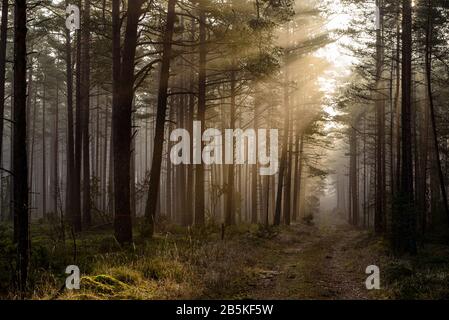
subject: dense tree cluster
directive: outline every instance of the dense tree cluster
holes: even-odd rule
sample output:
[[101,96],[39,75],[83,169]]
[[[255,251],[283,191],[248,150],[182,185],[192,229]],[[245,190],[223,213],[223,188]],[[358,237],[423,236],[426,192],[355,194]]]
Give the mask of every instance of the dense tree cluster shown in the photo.
[[[131,1],[112,0],[42,1],[3,0],[0,39],[0,80],[1,220],[7,224],[14,220],[15,240],[18,246],[19,289],[25,290],[30,243],[29,223],[48,223],[55,229],[60,241],[101,225],[113,225],[115,239],[122,245],[133,242],[134,234],[150,239],[161,223],[201,227],[215,224],[228,226],[240,223],[285,224],[313,214],[319,206],[318,193],[322,191],[326,170],[323,166],[321,150],[330,144],[322,130],[326,115],[320,107],[324,94],[316,80],[326,67],[325,61],[313,53],[330,42],[328,33],[315,31],[325,23],[316,1],[293,2],[288,0],[222,1],[205,0]],[[173,165],[170,160],[170,132],[176,128],[186,128],[192,136],[193,121],[199,121],[203,131],[209,128],[278,128],[280,133],[280,164],[277,176],[259,176],[258,165]],[[71,31],[66,28],[66,9],[69,4],[77,5],[81,13],[80,30]]]
[[[417,253],[417,240],[431,231],[446,230],[449,216],[447,196],[448,172],[447,124],[447,49],[448,43],[446,22],[449,9],[445,1],[399,1],[377,0],[368,4],[358,1],[345,1],[346,6],[356,12],[349,31],[352,40],[349,46],[358,61],[351,82],[346,88],[339,102],[346,115],[350,148],[349,183],[339,183],[339,204],[341,212],[346,209],[352,224],[373,227],[376,233],[388,235],[396,253]],[[360,28],[361,23],[369,27],[365,29]],[[340,172],[340,181],[346,180]]]

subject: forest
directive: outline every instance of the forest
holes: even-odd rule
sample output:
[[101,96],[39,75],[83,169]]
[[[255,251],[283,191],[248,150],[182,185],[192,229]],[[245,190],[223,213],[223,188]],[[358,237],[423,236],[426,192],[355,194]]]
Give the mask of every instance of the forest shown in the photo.
[[[0,0],[0,300],[31,300],[290,299],[340,300],[345,299],[449,299],[449,2],[443,0]],[[369,285],[370,269],[381,278]]]

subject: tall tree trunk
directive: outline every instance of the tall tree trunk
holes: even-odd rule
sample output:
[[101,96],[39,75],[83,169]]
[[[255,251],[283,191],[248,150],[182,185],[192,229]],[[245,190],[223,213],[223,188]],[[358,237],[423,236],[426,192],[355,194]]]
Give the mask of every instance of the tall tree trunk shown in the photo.
[[397,11],[396,16],[397,20],[396,35],[396,82],[395,105],[395,114],[396,122],[395,126],[396,146],[396,164],[394,165],[392,164],[395,170],[395,175],[394,173],[395,180],[392,184],[393,197],[399,191],[400,181],[401,155],[401,123],[400,119],[401,115],[401,102],[400,98],[401,94],[401,48],[401,29],[400,16],[401,14],[400,3],[398,0],[397,7]]
[[90,161],[90,144],[89,129],[90,107],[90,0],[84,0],[84,6],[83,21],[84,23],[81,37],[83,45],[82,48],[82,64],[81,69],[82,73],[81,77],[81,95],[82,121],[83,167],[83,224],[87,227],[91,225],[91,210]]
[[[96,95],[96,112],[95,119],[96,123],[95,134],[95,147],[93,147],[95,151],[94,153],[95,157],[93,157],[92,162],[93,169],[92,170],[92,176],[97,177],[99,181],[101,176],[100,167],[101,160],[100,141],[100,137],[101,133],[100,126],[100,96],[101,98],[100,92],[100,88],[98,85]],[[96,201],[99,201],[98,197],[99,195],[97,193],[96,197]]]
[[[8,16],[9,0],[2,0],[1,22],[0,33],[0,167],[2,167],[3,161],[3,142],[4,120],[5,91],[5,74],[6,60],[7,38],[8,20]],[[0,188],[2,188],[1,183]]]
[[53,212],[56,219],[58,216],[58,207],[59,185],[59,165],[58,160],[59,162],[59,83],[56,86],[56,94],[55,109],[54,122],[53,145],[53,180],[51,184],[53,192],[52,196],[53,202]]
[[296,137],[296,145],[295,166],[294,183],[294,187],[293,196],[294,194],[292,211],[293,213],[293,221],[297,220],[298,216],[300,197],[300,191],[302,175],[303,161],[303,148],[304,144],[303,141],[304,137],[302,133],[301,134],[298,129]]
[[[132,108],[133,102],[135,77],[134,72],[137,41],[138,34],[137,31],[143,0],[137,0],[132,2],[128,2],[127,19],[122,59],[119,78],[116,78],[115,70],[119,57],[114,56],[114,93],[119,95],[114,99],[113,114],[113,142],[114,146],[113,150],[114,156],[114,191],[120,190],[120,196],[114,196],[115,209],[115,217],[114,222],[115,236],[118,242],[122,244],[132,242],[132,226],[130,202],[130,172],[132,128]],[[114,30],[117,26],[117,13],[113,14],[114,20]],[[114,48],[118,45],[114,36]]]
[[42,213],[44,218],[47,218],[47,177],[46,144],[46,86],[45,88],[46,82],[46,78],[44,78],[43,86],[42,107],[42,125],[41,129],[42,139]]
[[291,178],[293,165],[292,162],[292,147],[293,143],[292,128],[292,121],[293,120],[289,119],[288,130],[288,137],[289,135],[287,146],[287,150],[288,154],[287,158],[285,183],[284,202],[283,210],[284,216],[284,221],[286,225],[290,225],[291,219]]
[[359,210],[358,187],[358,176],[357,171],[358,173],[357,162],[357,135],[356,128],[351,128],[350,139],[350,185],[351,203],[352,201],[351,208],[352,206],[351,215],[351,219],[350,221],[352,225],[357,226],[359,218]]
[[15,0],[14,27],[14,127],[13,150],[13,169],[14,175],[13,198],[14,215],[17,219],[18,251],[18,264],[17,269],[19,273],[19,288],[22,293],[26,288],[28,272],[29,248],[29,232],[28,209],[28,173],[27,152],[26,93],[27,81],[26,77],[27,59],[26,39],[27,33],[27,9],[26,0]]
[[[206,17],[204,8],[200,7],[199,10],[199,64],[198,79],[198,106],[197,119],[200,123],[201,127],[201,136],[205,127],[206,99],[206,60],[207,56],[206,39]],[[204,225],[205,221],[205,200],[204,164],[200,159],[200,164],[196,164],[195,173],[195,225]],[[196,147],[200,147],[200,150],[203,150],[203,143],[201,139]]]
[[[176,209],[176,213],[178,217],[179,222],[183,225],[185,225],[186,203],[187,194],[190,190],[186,188],[186,164],[181,164],[176,172],[177,173],[176,186],[177,190],[176,190],[175,194],[177,194]],[[186,128],[186,120],[187,102],[187,98],[184,94],[179,97],[179,107],[177,108],[178,122],[181,128]],[[186,66],[182,62],[181,66],[183,73],[180,80],[180,84],[182,89],[186,90],[186,81],[185,77],[186,71]],[[184,23],[181,24],[184,26]]]
[[[368,229],[369,225],[369,219],[367,219],[367,214],[369,207],[368,203],[367,202],[367,144],[366,142],[367,138],[366,125],[367,121],[366,117],[364,117],[363,124],[363,227]],[[391,161],[391,164],[393,164],[393,161]]]
[[[33,96],[36,96],[33,91],[34,91],[33,84],[33,61],[31,61],[31,65],[28,66],[29,70],[28,74],[27,97],[27,125],[28,123],[27,132],[27,139],[28,161],[28,166],[29,170],[28,179],[30,191],[32,190],[32,173],[30,169],[32,165],[33,159],[31,152],[30,153],[31,147],[33,137],[30,141],[30,137],[33,135],[34,125],[34,119],[31,118],[34,114],[32,105],[33,101]],[[2,206],[1,202],[3,198],[3,191],[0,186],[0,207]],[[32,200],[33,199],[29,199],[29,207],[31,208],[33,207]],[[0,160],[0,167],[2,166]]]
[[424,234],[427,228],[427,214],[428,210],[427,199],[427,180],[429,169],[428,171],[429,149],[429,140],[430,114],[428,106],[428,100],[423,102],[423,116],[421,116],[420,125],[420,138],[419,142],[422,147],[422,151],[419,158],[419,183],[416,188],[417,188],[417,195],[420,213],[420,221],[421,233]]
[[73,126],[74,128],[73,119],[73,77],[72,56],[71,35],[68,29],[66,31],[66,77],[67,115],[67,137],[66,166],[67,175],[66,180],[66,207],[65,205],[66,216],[73,226],[76,219],[74,219],[75,213],[73,209],[74,197],[73,181],[74,177],[74,133]]
[[430,0],[427,0],[428,14],[427,18],[426,39],[425,66],[426,64],[426,76],[427,94],[429,102],[431,120],[433,137],[433,141],[435,154],[435,158],[438,172],[438,176],[443,200],[443,206],[449,222],[449,207],[445,184],[444,179],[444,175],[442,169],[439,146],[438,138],[438,134],[436,124],[436,114],[434,105],[432,85],[432,41],[431,37],[433,33],[433,24],[431,15],[432,13],[432,5]]
[[145,211],[146,223],[147,224],[143,233],[147,236],[152,236],[154,232],[154,227],[156,212],[158,204],[162,159],[164,132],[167,104],[170,66],[172,52],[172,40],[176,15],[175,10],[176,0],[169,0],[168,4],[167,19],[163,41],[163,50],[161,67],[160,72],[158,98],[157,106],[156,125],[154,140],[154,149],[150,175],[149,190]]
[[377,0],[376,5],[378,9],[377,18],[378,19],[376,31],[376,101],[375,103],[376,109],[376,187],[375,216],[374,227],[376,233],[379,234],[385,231],[385,203],[386,199],[385,190],[386,189],[385,178],[385,101],[383,96],[382,87],[383,60],[384,58],[382,32],[383,20],[383,5],[382,0]]
[[166,186],[165,193],[165,214],[169,220],[173,218],[172,206],[173,202],[172,191],[172,182],[173,172],[169,154],[170,152],[171,145],[169,137],[171,128],[171,124],[173,120],[174,106],[173,99],[169,99],[170,103],[168,114],[169,112],[169,123],[166,130],[168,138],[167,139],[167,145],[166,143],[167,150],[166,154],[167,154],[165,161],[166,161],[166,179],[165,188]]
[[[228,164],[228,172],[226,194],[226,220],[225,218],[226,225],[231,225],[235,224],[235,220],[234,187],[234,175],[235,177],[234,168],[234,164]],[[230,95],[231,99],[230,108],[230,129],[234,130],[235,126],[236,108],[236,101],[235,103],[236,95],[236,78],[235,71],[232,69],[230,77]],[[234,162],[234,150],[231,150],[232,158],[232,162]]]
[[[30,148],[28,163],[29,163],[29,174],[28,176],[29,180],[28,182],[30,191],[34,191],[33,183],[34,175],[33,171],[34,167],[34,154],[36,134],[37,114],[37,100],[38,92],[37,88],[34,93],[33,102],[29,104],[29,107],[33,106],[32,118],[30,124],[32,124]],[[29,208],[32,208],[34,204],[34,193],[31,194],[29,201]],[[31,209],[30,210],[30,216],[31,214]]]
[[109,212],[112,216],[115,211],[115,204],[114,200],[115,188],[115,180],[114,176],[116,159],[114,159],[115,155],[115,125],[116,119],[115,113],[117,113],[119,94],[119,87],[121,63],[121,29],[120,6],[120,0],[113,0],[112,3],[112,76],[113,80],[112,87],[112,106],[111,125],[110,148],[109,174],[108,197],[108,206]]
[[[284,133],[282,145],[282,149],[281,160],[279,170],[278,189],[277,189],[275,209],[274,221],[274,225],[279,225],[281,222],[281,216],[282,196],[284,184],[285,172],[287,164],[288,148],[289,124],[290,113],[289,100],[289,88],[287,70],[285,70],[284,101],[285,114],[284,121]],[[287,57],[285,69],[289,68],[288,67],[288,63],[289,59]]]
[[[259,165],[255,164],[252,166],[251,189],[251,223],[255,224],[258,223],[258,192],[257,188],[258,184],[258,166]],[[259,98],[256,96],[254,103],[254,129],[257,133],[258,127],[258,116],[259,118],[258,110]],[[257,134],[256,136],[256,145],[257,143]]]
[[[73,203],[72,201],[73,214],[72,227],[75,232],[80,232],[82,228],[81,207],[81,174],[82,152],[82,94],[81,90],[82,76],[82,68],[81,64],[82,54],[82,41],[81,32],[79,29],[76,34],[77,38],[76,59],[76,86],[75,90],[76,100],[75,125],[74,162],[73,187]],[[79,1],[79,7],[81,7],[81,1]]]
[[108,136],[109,116],[107,98],[105,100],[104,122],[105,124],[104,130],[103,147],[102,170],[102,209],[103,213],[106,213],[107,209],[106,201],[107,197],[107,167],[108,161],[107,163],[108,155]]
[[393,247],[396,253],[409,253],[413,254],[417,252],[416,245],[415,231],[416,225],[416,216],[414,204],[413,171],[412,146],[411,113],[411,109],[412,101],[411,97],[412,83],[412,15],[411,0],[403,0],[402,3],[402,115],[401,119],[402,125],[402,145],[401,149],[402,153],[402,162],[398,200],[398,207],[395,213],[395,225],[393,235]]
[[[135,184],[136,176],[136,139],[135,136],[133,140],[132,138],[131,154],[130,175],[130,207],[132,220],[135,221],[136,215],[137,215],[136,208],[136,182]],[[133,118],[133,122],[134,124],[134,120]]]
[[[186,196],[186,200],[185,225],[189,226],[193,224],[194,212],[194,173],[192,165],[188,165],[186,169],[187,169],[187,190],[192,190],[192,192],[187,192]],[[192,93],[189,95],[187,120],[187,127],[191,138],[193,135],[193,124],[195,109],[195,94]],[[195,71],[192,67],[189,74],[189,91],[194,93],[195,87]],[[191,41],[195,41],[195,33],[196,25],[194,20],[192,19],[191,23],[190,38]],[[192,62],[195,63],[195,49],[192,48]],[[193,141],[190,141],[190,146],[193,151]],[[190,156],[190,163],[192,163],[192,153]]]

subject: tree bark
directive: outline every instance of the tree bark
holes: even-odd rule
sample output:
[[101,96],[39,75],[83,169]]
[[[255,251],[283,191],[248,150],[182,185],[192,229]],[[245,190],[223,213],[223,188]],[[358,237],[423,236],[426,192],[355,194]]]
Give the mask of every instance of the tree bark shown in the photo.
[[[120,190],[120,196],[114,196],[115,212],[114,227],[116,240],[121,244],[132,242],[132,226],[130,202],[130,173],[132,126],[132,105],[134,93],[134,67],[138,33],[137,32],[138,24],[143,0],[137,0],[128,3],[126,28],[123,49],[123,53],[119,75],[116,69],[120,61],[120,56],[117,56],[120,46],[115,35],[113,39],[114,53],[113,73],[114,75],[114,90],[115,95],[113,109],[113,142],[114,146],[113,150],[114,156],[114,191]],[[117,10],[119,6],[114,1],[113,28],[113,32],[119,32],[118,20],[119,16]]]
[[46,82],[46,78],[44,78],[43,86],[42,107],[42,125],[41,129],[42,139],[42,210],[43,218],[46,219],[47,217],[47,177],[46,144],[46,86],[45,88]]
[[54,118],[54,122],[53,145],[53,175],[52,188],[53,192],[52,196],[53,202],[53,212],[56,219],[58,216],[58,207],[59,185],[59,162],[58,164],[59,158],[59,86],[57,83],[56,90],[55,113]]
[[[279,170],[278,188],[277,189],[274,220],[274,225],[280,225],[281,221],[281,216],[282,196],[284,184],[285,172],[287,164],[288,148],[289,124],[290,112],[289,101],[289,93],[288,80],[287,69],[285,76],[284,99],[284,106],[285,110],[284,125],[284,135],[282,145],[282,149],[281,160]],[[286,60],[286,69],[288,66],[288,57]]]
[[[198,84],[198,108],[197,119],[201,125],[201,136],[205,127],[206,99],[206,60],[207,56],[206,39],[206,17],[204,8],[200,7],[199,10],[199,39],[200,43],[199,52],[199,61]],[[205,203],[204,194],[205,190],[204,181],[204,165],[201,160],[201,163],[196,165],[195,172],[195,224],[201,226],[205,224]],[[198,147],[202,150],[204,145],[201,140]]]
[[82,150],[83,168],[83,224],[88,228],[91,224],[91,211],[90,160],[90,142],[89,129],[90,107],[90,0],[84,0],[84,4],[83,21],[84,23],[81,36],[82,44],[81,88],[81,97],[82,119],[82,144],[83,152]]
[[[82,60],[82,41],[81,32],[79,29],[76,34],[77,39],[76,56],[76,86],[75,90],[76,100],[75,123],[74,157],[73,191],[73,199],[72,206],[73,210],[72,227],[75,232],[79,232],[82,230],[81,203],[81,174],[82,152],[82,95],[81,91],[82,73],[81,58]],[[79,7],[81,7],[81,1],[79,1]]]
[[293,139],[292,132],[292,121],[289,117],[288,123],[289,121],[288,128],[288,133],[287,154],[288,152],[286,167],[287,165],[286,172],[285,182],[284,203],[283,210],[284,218],[284,222],[286,225],[290,225],[291,221],[291,184],[292,166],[293,168],[292,159],[292,144]]
[[376,192],[374,228],[376,233],[379,234],[385,231],[385,203],[386,199],[385,192],[386,187],[385,180],[385,103],[382,90],[382,83],[383,61],[384,58],[382,33],[383,19],[383,11],[382,0],[377,0],[376,4],[379,9],[379,20],[376,32],[376,100],[375,102],[376,114]]
[[27,30],[26,22],[27,20],[27,9],[26,0],[15,0],[14,27],[14,123],[13,154],[13,169],[14,175],[13,198],[14,215],[17,217],[18,252],[17,269],[19,273],[19,288],[21,292],[25,291],[27,282],[29,255],[29,232],[28,209],[28,173],[27,152],[26,93],[27,81],[26,77],[27,59],[27,48],[26,44]]
[[303,141],[304,137],[302,133],[301,134],[298,129],[296,141],[295,169],[294,182],[294,187],[293,196],[294,194],[292,211],[293,213],[293,221],[297,221],[300,201],[300,192],[302,175],[303,161],[303,148],[304,144]]
[[397,254],[408,253],[415,254],[417,250],[416,245],[415,231],[416,225],[416,216],[414,204],[413,171],[412,146],[411,113],[411,109],[412,101],[411,97],[412,83],[412,9],[410,0],[403,0],[402,3],[402,115],[401,119],[402,125],[402,143],[401,147],[402,155],[402,163],[400,179],[400,185],[398,199],[398,207],[395,213],[395,225],[393,235],[393,248]]
[[7,40],[8,18],[9,0],[2,0],[1,22],[0,33],[0,167],[2,167],[3,159],[3,142],[4,120],[5,91],[5,76],[6,58]]
[[148,237],[152,237],[154,230],[155,219],[158,202],[160,182],[162,158],[165,122],[167,105],[170,65],[172,53],[172,40],[176,15],[175,10],[176,0],[169,0],[168,4],[167,19],[163,41],[163,52],[160,73],[157,109],[153,156],[150,174],[149,191],[145,210],[146,224],[143,234]]
[[442,169],[439,144],[438,139],[438,134],[436,124],[436,115],[433,97],[432,82],[432,51],[431,38],[433,30],[433,25],[431,15],[432,8],[431,1],[429,0],[427,2],[428,9],[428,13],[426,33],[426,50],[425,54],[426,76],[427,93],[429,102],[431,122],[432,126],[432,135],[434,147],[436,164],[437,165],[438,175],[443,201],[443,206],[449,223],[449,207],[445,184],[444,179],[444,175]]
[[66,101],[67,109],[67,137],[66,166],[67,175],[66,182],[66,207],[65,205],[66,216],[73,226],[74,220],[73,202],[74,200],[73,190],[74,168],[74,133],[73,126],[74,128],[73,119],[73,78],[72,55],[71,36],[70,31],[66,29],[66,82],[67,90],[66,88],[67,102]]
[[[252,200],[251,207],[251,223],[255,224],[258,223],[258,192],[257,188],[258,184],[258,166],[259,165],[255,164],[252,166],[251,181],[251,202]],[[256,95],[254,106],[254,129],[257,133],[258,127],[258,116],[259,118],[258,110],[259,98],[258,100]],[[256,146],[257,144],[257,134],[256,136]]]
[[[194,173],[192,164],[186,167],[187,173],[187,190],[192,190],[192,192],[187,192],[186,197],[185,225],[189,226],[193,224],[194,212]],[[193,137],[193,124],[195,108],[195,94],[193,94],[195,87],[195,72],[192,67],[189,76],[189,91],[192,92],[189,96],[188,102],[187,127],[190,136]],[[193,18],[191,22],[190,39],[191,41],[195,41],[195,23]],[[194,51],[193,47],[191,51],[192,55],[192,61],[195,62]],[[193,141],[190,141],[190,146],[193,151]],[[189,160],[192,161],[192,153]]]
[[[228,164],[228,172],[226,194],[226,220],[225,218],[226,225],[235,225],[235,221],[234,186],[234,164]],[[235,101],[236,95],[236,82],[235,71],[232,69],[230,77],[230,95],[231,99],[230,108],[230,129],[235,130],[236,105]],[[234,150],[232,150],[232,160],[234,160]]]
[[359,219],[359,209],[358,186],[358,176],[357,171],[358,173],[357,162],[357,142],[356,129],[351,127],[350,140],[350,185],[351,203],[352,201],[351,208],[352,206],[351,215],[351,219],[350,221],[352,225],[357,226]]

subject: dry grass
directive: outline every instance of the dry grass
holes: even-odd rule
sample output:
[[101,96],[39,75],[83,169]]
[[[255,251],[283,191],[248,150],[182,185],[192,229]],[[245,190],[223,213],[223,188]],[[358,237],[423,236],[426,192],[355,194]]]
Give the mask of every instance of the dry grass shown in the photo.
[[[290,227],[274,228],[265,228],[261,226],[241,226],[227,229],[225,239],[221,241],[221,232],[219,228],[180,230],[166,227],[164,235],[160,234],[150,241],[139,240],[132,246],[122,248],[112,239],[108,230],[103,233],[88,233],[77,239],[77,262],[73,263],[73,247],[69,240],[62,244],[45,237],[33,240],[32,266],[30,275],[31,299],[242,299],[246,298],[301,299],[380,299],[436,299],[449,297],[449,253],[446,246],[434,245],[423,248],[419,256],[411,258],[394,259],[389,255],[387,242],[366,232],[343,227],[320,229],[306,223]],[[365,267],[373,263],[380,267],[382,290],[367,292],[364,287]],[[68,290],[64,288],[65,277],[64,270],[69,263],[80,266],[82,277],[80,290]],[[1,282],[0,288],[8,289],[0,297],[14,299],[13,287],[6,282]],[[5,270],[15,263],[0,264]],[[9,253],[7,243],[1,252]]]

